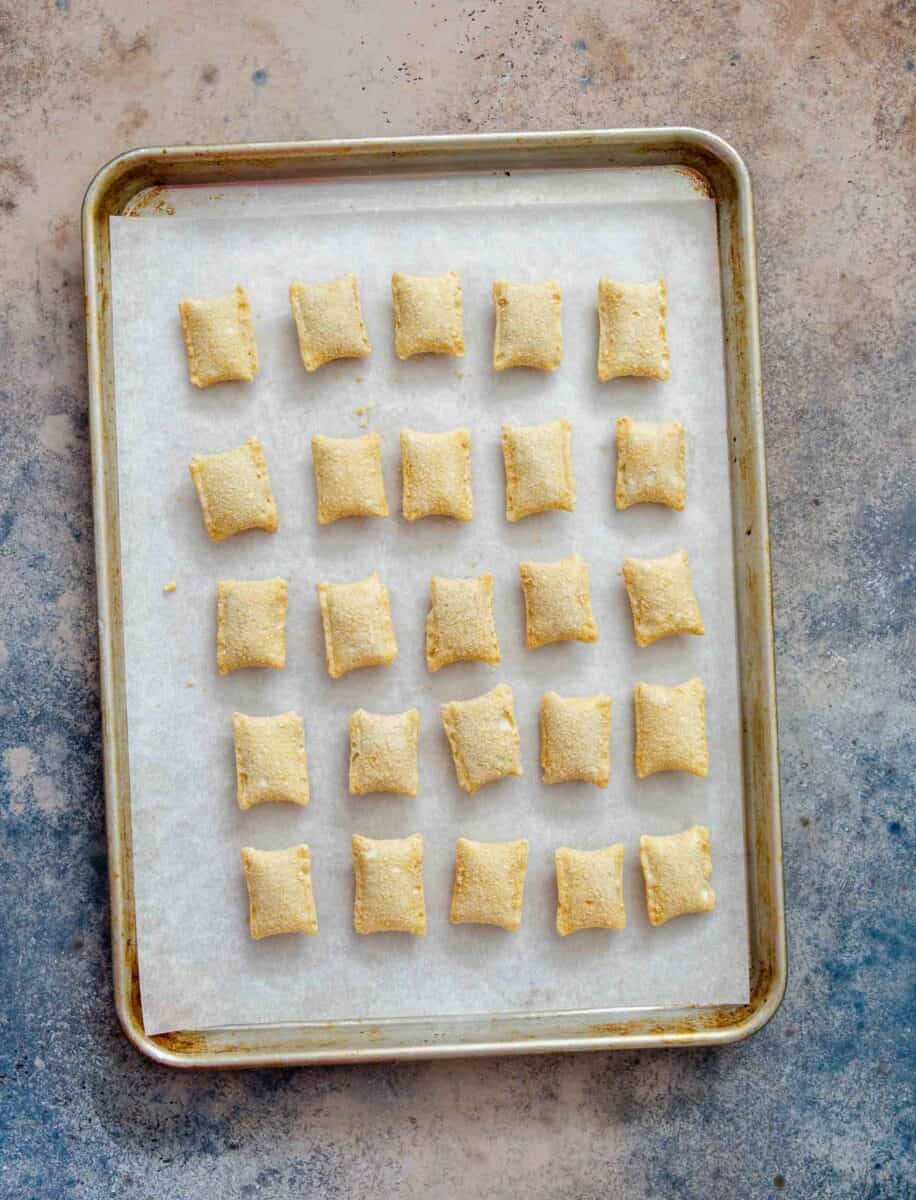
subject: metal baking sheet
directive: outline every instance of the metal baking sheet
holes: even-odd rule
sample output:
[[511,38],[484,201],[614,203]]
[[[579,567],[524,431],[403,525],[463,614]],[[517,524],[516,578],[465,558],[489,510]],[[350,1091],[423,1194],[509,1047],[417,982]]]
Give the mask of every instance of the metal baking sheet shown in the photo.
[[[727,1013],[721,1008],[681,1012],[658,1009],[648,1019],[645,1011],[604,1011],[593,1002],[586,1008],[572,1007],[564,1013],[538,1011],[506,1015],[482,1014],[457,1017],[438,1016],[432,1020],[408,1016],[370,1022],[350,1013],[348,1022],[298,1025],[300,1043],[281,1047],[280,1042],[289,1043],[290,1027],[285,1027],[282,1037],[276,1027],[250,1027],[245,1030],[196,1032],[190,1031],[151,1038],[136,1029],[137,1011],[129,1012],[123,996],[119,997],[119,1010],[134,1038],[152,1052],[171,1061],[188,1062],[206,1061],[209,1050],[219,1054],[218,1061],[309,1061],[322,1057],[374,1056],[515,1049],[548,1049],[570,1041],[576,1045],[607,1044],[633,1044],[632,1038],[645,1038],[649,1041],[692,1034],[696,1037],[735,1036],[736,1028],[743,1032],[766,1006],[755,1002],[754,989],[760,990],[760,942],[752,936],[751,1003],[732,1007]],[[337,175],[323,160],[329,154],[345,174],[349,174],[354,164],[353,152],[339,147],[336,156],[331,147],[304,148],[295,169],[290,170],[289,156],[293,148],[287,147],[275,155],[273,161],[277,174],[286,181],[281,186],[267,189],[256,178],[264,172],[266,161],[250,162],[248,172],[240,171],[237,181],[241,184],[230,192],[209,186],[208,181],[201,179],[202,186],[176,190],[157,182],[129,196],[118,197],[108,213],[131,211],[154,217],[169,214],[222,217],[230,208],[233,217],[242,212],[252,216],[263,215],[269,204],[271,213],[283,212],[284,207],[292,214],[321,204],[320,193],[336,183],[340,186],[341,204],[355,203],[367,187],[366,176],[371,180],[382,144],[361,144],[367,159],[352,178],[327,180],[328,174]],[[619,134],[596,134],[591,141],[581,135],[549,135],[537,150],[531,136],[501,139],[432,139],[422,143],[408,142],[390,144],[402,149],[403,158],[395,153],[385,164],[387,177],[408,170],[423,177],[421,185],[425,207],[452,207],[458,188],[457,172],[461,172],[462,188],[467,189],[469,173],[478,172],[481,190],[493,193],[487,173],[488,163],[470,160],[470,146],[475,146],[479,157],[486,159],[501,140],[505,170],[546,171],[544,188],[546,204],[552,188],[555,197],[561,168],[608,165],[594,160],[595,151],[606,158]],[[715,197],[719,221],[720,249],[722,245],[723,218],[730,215],[726,203],[728,192],[710,164],[704,172],[696,164],[697,156],[685,147],[681,150],[680,161],[652,165],[651,169],[638,172],[583,172],[577,179],[577,190],[612,202],[615,187],[624,188],[630,195],[634,186],[644,189],[647,199],[669,194],[674,180],[672,169],[679,172],[678,181],[685,188],[704,188]],[[748,290],[744,285],[737,294],[733,286],[737,257],[733,251],[726,255],[720,254],[720,269],[723,279],[723,327],[725,332],[730,429],[736,449],[740,446],[734,431],[736,366],[746,368],[750,349],[750,365],[755,366],[753,337],[746,346],[735,345],[738,340],[729,336],[733,328],[730,318],[738,301],[744,306],[744,321],[746,325]],[[750,879],[749,891],[752,935],[755,930],[758,898],[761,894],[759,868],[752,852],[755,847],[753,838],[758,829],[757,818],[748,805],[748,794],[753,791],[755,773],[759,776],[759,752],[748,767],[748,726],[745,718],[742,731],[744,736],[745,814],[751,836],[748,840]],[[194,158],[205,163],[203,171],[218,175],[217,165],[237,153],[240,167],[246,148],[209,155],[195,152],[174,155],[174,166],[180,175]],[[736,574],[741,665],[742,709],[746,708],[748,672],[746,664],[748,641],[742,622],[742,600],[754,599],[743,594],[740,561]],[[115,799],[121,822],[116,828],[115,850],[124,849],[125,778],[122,772],[119,793]],[[745,470],[732,471],[732,503],[738,524],[744,524],[745,506],[741,495],[736,496],[735,479],[746,479],[749,462],[745,458]],[[98,353],[110,370],[110,332],[105,322],[103,343],[90,337],[90,354]],[[735,539],[735,554],[746,555],[748,544],[755,541],[755,530],[751,524],[751,533]],[[544,1037],[544,1028],[553,1019],[556,1028],[569,1029],[572,1037]],[[302,183],[309,179],[311,167],[326,180],[320,187],[303,187]],[[769,827],[772,832],[774,815],[778,828],[778,813],[775,794],[770,794]],[[730,170],[721,169],[718,174],[734,185],[734,173],[741,164],[729,163]],[[107,482],[111,484],[111,444],[99,448],[107,457]],[[708,141],[716,151],[720,145],[706,135],[685,135],[684,140]],[[570,164],[567,157],[574,149],[585,161],[592,155],[592,161]],[[93,300],[104,299],[105,291],[89,288],[90,310]],[[120,872],[114,881],[113,902],[117,899],[124,875]],[[445,157],[446,161],[436,164],[449,145],[463,153]],[[136,970],[135,961],[120,963],[123,970],[134,977]],[[320,1029],[325,1032],[324,1045],[309,1045]],[[91,238],[87,237],[87,267],[95,249]],[[765,709],[765,719],[772,725],[774,714],[770,703]],[[107,767],[111,765],[113,750],[106,737]],[[771,982],[766,990],[769,1005],[773,1004],[774,986]],[[109,773],[108,801],[111,807],[114,781]],[[508,1040],[501,1035],[507,1027],[519,1031]],[[98,220],[89,222],[90,232],[101,233]],[[742,349],[741,362],[733,362],[733,349]],[[762,446],[752,446],[759,468]],[[93,412],[94,433],[103,417]],[[277,1053],[269,1049],[272,1035],[276,1038]],[[529,176],[527,196],[532,194],[531,182],[538,176]],[[740,455],[735,452],[733,467],[740,467]],[[246,152],[257,160],[260,152],[250,149]],[[739,384],[748,374],[746,369],[737,376]],[[552,138],[554,147],[553,156],[546,152]],[[735,332],[748,333],[743,326],[734,325]],[[97,476],[97,517],[99,513],[99,481]],[[132,927],[128,950],[133,951],[133,931]],[[109,179],[108,194],[111,200],[114,189]],[[100,580],[102,576],[102,549],[100,540]],[[768,636],[769,624],[765,621],[762,632]],[[525,161],[517,162],[512,158],[520,153]],[[91,207],[91,193],[87,203],[87,218]],[[123,687],[123,658],[119,664]],[[169,153],[154,161],[159,166]],[[752,630],[756,636],[761,632],[759,624]],[[489,169],[494,175],[499,168],[491,164]],[[651,1019],[650,1032],[646,1032],[646,1020]],[[93,382],[104,383],[106,379],[93,377]],[[505,189],[499,194],[511,197],[512,193]],[[136,994],[136,979],[132,978],[134,998]],[[107,570],[111,566],[109,556],[105,555]],[[215,1051],[221,1040],[225,1050]],[[769,744],[775,753],[775,736]],[[226,180],[214,180],[224,188]],[[689,1026],[692,1020],[698,1023],[694,1030]],[[621,697],[616,695],[619,715]],[[751,404],[760,402],[752,394]],[[745,572],[745,583],[753,578]],[[103,501],[109,501],[109,495],[103,493]],[[245,184],[245,174],[253,180]],[[119,947],[115,945],[117,966]],[[124,916],[122,907],[116,916]],[[123,710],[117,714],[123,721]],[[780,987],[776,977],[775,991]]]

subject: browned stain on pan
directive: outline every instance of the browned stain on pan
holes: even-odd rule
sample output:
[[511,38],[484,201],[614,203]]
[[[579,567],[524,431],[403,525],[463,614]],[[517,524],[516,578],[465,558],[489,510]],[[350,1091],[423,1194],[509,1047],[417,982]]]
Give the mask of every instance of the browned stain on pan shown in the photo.
[[175,208],[164,199],[165,188],[161,186],[155,186],[142,191],[125,206],[122,215],[136,217],[147,210],[151,209],[159,215],[175,215]]
[[189,1056],[202,1054],[212,1050],[208,1034],[203,1032],[185,1031],[180,1031],[154,1036],[150,1039],[155,1045],[172,1054]]
[[675,172],[682,175],[688,179],[694,189],[701,195],[711,199],[715,199],[715,194],[711,183],[705,173],[693,167],[681,166],[677,166],[673,168]]

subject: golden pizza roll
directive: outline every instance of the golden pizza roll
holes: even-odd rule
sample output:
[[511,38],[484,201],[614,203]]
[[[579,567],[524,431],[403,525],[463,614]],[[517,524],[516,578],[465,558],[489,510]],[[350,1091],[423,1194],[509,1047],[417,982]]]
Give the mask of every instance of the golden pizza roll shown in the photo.
[[499,279],[493,285],[493,297],[495,308],[495,330],[493,356],[493,368],[499,371],[509,368],[523,366],[552,371],[561,364],[563,353],[562,317],[562,299],[560,285],[553,280],[537,283],[514,283]]
[[240,851],[249,899],[249,922],[251,936],[256,939],[287,933],[303,933],[311,935],[317,933],[318,924],[312,886],[310,850],[307,845],[302,844],[279,850],[262,850],[245,847]]
[[355,883],[354,926],[356,933],[401,932],[422,935],[426,934],[426,920],[423,881],[423,835],[416,834],[402,839],[377,840],[357,835],[352,836],[352,852]]
[[708,882],[712,872],[709,829],[698,825],[680,833],[666,836],[643,835],[640,840],[640,857],[644,878],[648,915],[652,925],[658,926],[675,917],[690,914],[707,912],[714,909],[716,897]]
[[473,504],[471,478],[471,441],[469,431],[463,428],[441,433],[423,433],[404,428],[400,434],[402,473],[402,510],[404,518],[409,521],[431,516],[442,516],[467,521],[473,518]]
[[589,851],[563,847],[556,849],[555,858],[558,895],[556,927],[559,934],[565,936],[584,929],[600,929],[621,930],[627,927],[623,891],[624,844],[615,844],[603,848]]
[[465,351],[463,317],[463,296],[460,278],[456,272],[450,271],[444,275],[435,277],[419,276],[397,273],[392,276],[392,291],[394,311],[395,347],[398,358],[407,359],[419,354],[435,353],[462,356]]
[[622,572],[631,608],[635,638],[639,646],[645,647],[662,638],[680,634],[703,635],[705,630],[697,600],[693,589],[688,554],[683,550],[659,559],[644,559],[628,558],[624,560]]
[[552,510],[574,511],[576,501],[576,489],[571,456],[571,426],[566,418],[535,426],[502,426],[502,442],[506,480],[506,518],[512,523],[527,516]]
[[519,568],[525,603],[527,646],[532,649],[556,642],[570,640],[593,643],[599,638],[591,606],[588,566],[577,554],[554,562],[522,562]]
[[706,726],[706,690],[702,680],[695,678],[680,685],[669,687],[638,682],[634,690],[635,718],[635,767],[638,778],[642,779],[659,772],[684,771],[702,777],[708,776],[708,750]]
[[304,727],[302,718],[293,711],[274,716],[256,717],[234,712],[233,726],[237,782],[237,797],[239,809],[246,810],[257,804],[268,802],[290,803],[303,806],[310,802]]
[[385,517],[389,514],[381,463],[381,442],[378,434],[374,432],[349,438],[333,438],[315,434],[312,439],[312,458],[317,496],[317,513],[319,524],[327,524],[343,518],[367,516]]
[[522,772],[520,753],[520,736],[516,722],[512,689],[507,685],[499,685],[482,695],[465,701],[454,701],[442,705],[440,711],[444,729],[450,745],[459,786],[468,793],[474,793],[486,784],[509,776],[520,776]]
[[301,357],[307,371],[312,372],[331,361],[341,359],[364,358],[370,353],[371,347],[363,320],[356,277],[352,272],[336,279],[320,283],[293,282],[289,288],[290,303],[296,326]]
[[372,793],[391,793],[416,796],[418,789],[418,757],[419,711],[412,708],[406,711],[390,714],[371,713],[359,708],[351,715],[349,723],[350,752],[349,761],[349,793],[357,795]]
[[237,287],[227,295],[206,299],[187,299],[180,302],[179,310],[188,359],[190,381],[195,386],[202,388],[224,381],[253,381],[258,369],[258,357],[248,300],[244,288]]
[[390,664],[397,657],[398,648],[392,621],[388,591],[376,572],[363,580],[347,584],[337,584],[323,581],[318,584],[318,590],[325,642],[328,671],[332,678],[338,678],[352,670],[373,666]]
[[611,698],[603,694],[580,697],[562,697],[552,690],[543,695],[540,711],[541,763],[543,783],[550,784],[577,781],[588,782],[602,788],[608,786],[610,764]]
[[488,573],[475,578],[451,579],[435,576],[430,583],[431,607],[426,622],[426,657],[428,669],[433,672],[456,661],[500,662],[500,651],[493,611],[493,576]]
[[617,460],[615,499],[618,511],[638,504],[649,503],[664,505],[678,511],[684,510],[686,499],[685,432],[679,421],[661,423],[636,421],[623,417],[618,419],[616,426]]
[[239,669],[254,667],[282,668],[285,664],[286,648],[285,631],[288,585],[282,578],[252,581],[222,580],[218,583],[217,606],[217,664],[220,675]]
[[601,278],[598,285],[599,334],[598,375],[601,381],[628,376],[638,376],[664,380],[670,377],[670,357],[666,330],[667,290],[664,278],[642,283],[627,284]]
[[458,837],[456,845],[456,860],[450,919],[453,924],[468,923],[494,925],[510,931],[517,930],[521,923],[524,887],[527,868],[529,847],[526,839],[488,844]]
[[191,457],[189,469],[198,496],[207,533],[213,541],[219,542],[240,532],[252,529],[275,531],[278,527],[277,509],[261,444],[256,438],[249,438],[238,448],[221,453]]

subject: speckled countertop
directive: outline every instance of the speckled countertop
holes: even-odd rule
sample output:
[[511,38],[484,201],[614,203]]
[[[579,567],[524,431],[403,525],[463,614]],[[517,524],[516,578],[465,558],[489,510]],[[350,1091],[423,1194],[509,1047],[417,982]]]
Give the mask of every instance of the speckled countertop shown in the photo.
[[[913,950],[914,642],[913,172],[914,168],[914,4],[840,0],[605,4],[567,0],[388,3],[277,0],[268,4],[47,0],[0,7],[2,126],[0,130],[0,753],[0,1196],[145,1198],[388,1195],[435,1197],[888,1197],[914,1197]],[[111,1002],[78,212],[83,192],[97,166],[133,144],[685,123],[720,132],[747,158],[756,186],[780,703],[791,980],[783,1007],[763,1033],[732,1049],[267,1072],[178,1074],[148,1064],[126,1043]]]

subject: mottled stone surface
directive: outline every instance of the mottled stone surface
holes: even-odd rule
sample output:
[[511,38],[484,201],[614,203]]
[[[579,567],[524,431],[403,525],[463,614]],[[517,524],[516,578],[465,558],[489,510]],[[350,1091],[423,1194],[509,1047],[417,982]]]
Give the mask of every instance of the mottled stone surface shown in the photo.
[[[604,4],[579,0],[408,4],[278,0],[270,5],[5,0],[0,8],[3,120],[0,130],[0,448],[0,1030],[0,1196],[141,1198],[392,1195],[436,1197],[902,1197],[916,1195],[913,1161],[914,567],[913,280],[914,5],[845,0]],[[747,158],[756,184],[778,649],[791,978],[783,1009],[761,1034],[735,1049],[185,1076],[150,1066],[124,1040],[111,1007],[78,214],[83,190],[99,164],[132,144],[664,123],[701,125],[725,135]]]

